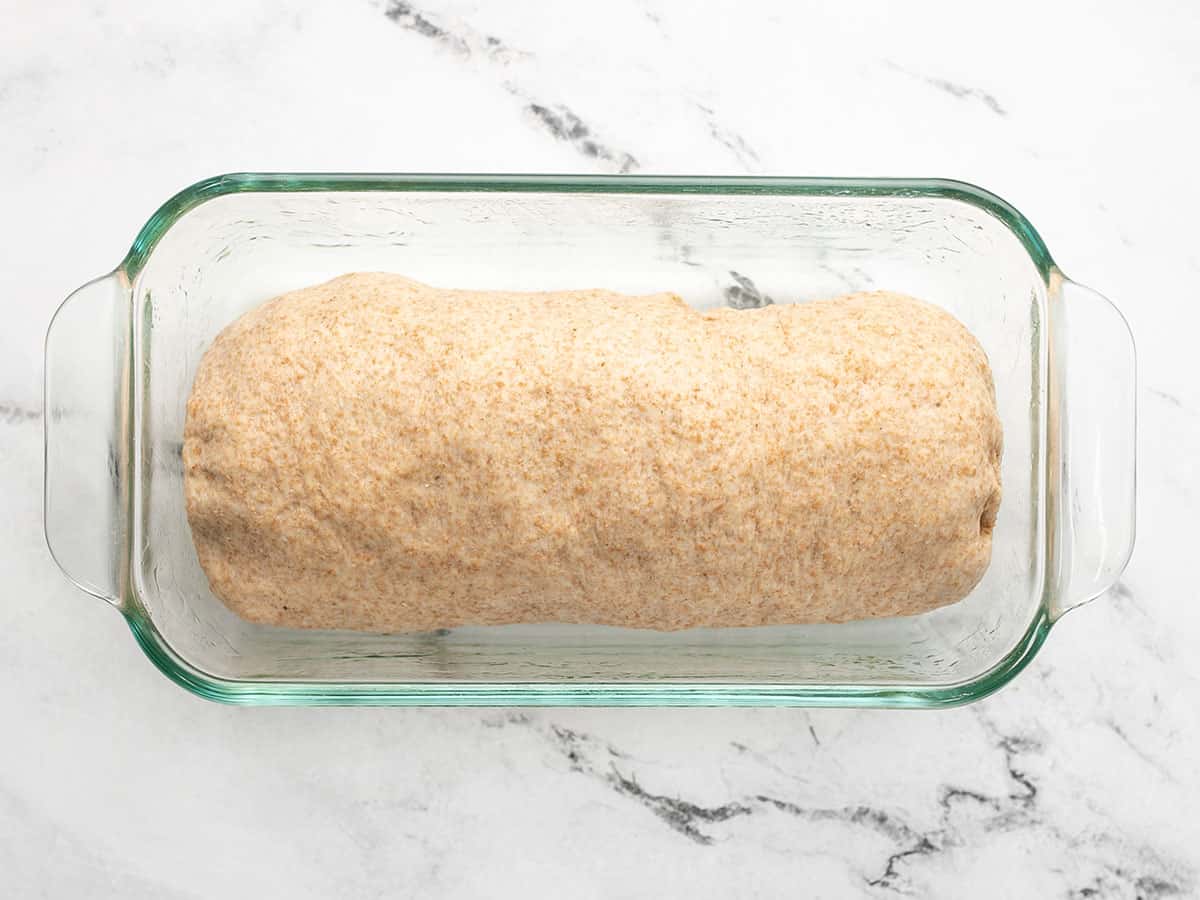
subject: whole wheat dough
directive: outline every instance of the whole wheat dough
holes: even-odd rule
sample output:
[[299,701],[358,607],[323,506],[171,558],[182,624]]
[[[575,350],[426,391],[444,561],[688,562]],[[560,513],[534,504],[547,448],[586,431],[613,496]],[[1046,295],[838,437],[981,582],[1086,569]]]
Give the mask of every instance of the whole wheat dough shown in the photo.
[[392,274],[354,274],[270,300],[224,329],[203,357],[188,404],[183,454],[187,511],[200,561],[217,596],[247,620],[291,627],[403,631],[473,624],[562,622],[664,629],[836,621],[918,613],[961,599],[987,568],[999,496],[1000,427],[986,354],[961,323],[938,308],[905,296],[879,292],[799,305],[697,312],[669,293],[632,297],[601,290],[519,293],[436,289]]

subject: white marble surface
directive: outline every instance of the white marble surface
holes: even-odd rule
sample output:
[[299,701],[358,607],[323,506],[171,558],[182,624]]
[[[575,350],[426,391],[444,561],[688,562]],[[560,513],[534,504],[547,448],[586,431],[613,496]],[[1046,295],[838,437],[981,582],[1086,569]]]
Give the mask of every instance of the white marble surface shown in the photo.
[[[66,4],[5,0],[0,5],[0,305],[0,896],[53,898],[659,896],[1164,898],[1200,895],[1200,612],[1194,569],[1200,505],[1200,372],[1195,347],[1200,320],[1199,205],[1200,11],[1190,2],[1070,3],[933,4],[745,2],[707,5],[641,0],[576,5],[564,16],[548,4],[429,0],[413,5],[352,1]],[[73,589],[52,565],[41,536],[41,360],[43,330],[56,303],[78,284],[113,267],[156,204],[192,180],[227,170],[616,171],[940,176],[977,181],[1011,200],[1036,223],[1064,270],[1114,297],[1130,318],[1141,351],[1139,546],[1120,588],[1061,622],[1034,664],[1001,694],[972,707],[941,713],[766,710],[539,710],[234,709],[200,701],[170,684],[142,657],[117,613]]]

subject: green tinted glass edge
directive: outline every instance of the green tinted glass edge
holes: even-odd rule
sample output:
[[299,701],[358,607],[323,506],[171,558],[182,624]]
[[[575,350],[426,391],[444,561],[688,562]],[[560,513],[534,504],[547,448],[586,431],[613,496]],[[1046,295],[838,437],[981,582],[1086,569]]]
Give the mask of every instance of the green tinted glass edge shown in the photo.
[[958,200],[979,207],[1002,221],[1021,241],[1044,280],[1054,264],[1045,245],[1035,228],[1015,207],[989,191],[969,183],[947,179],[909,178],[742,177],[533,175],[231,173],[197,182],[166,201],[147,221],[133,243],[121,266],[131,279],[139,272],[159,238],[186,212],[204,202],[228,194],[251,192],[399,191],[550,193],[681,194],[732,195],[743,194],[863,197],[879,196],[936,197]]
[[176,684],[205,699],[236,705],[303,706],[373,705],[378,706],[534,706],[818,707],[947,708],[978,701],[1005,686],[1033,659],[1049,633],[1051,623],[1043,607],[1019,643],[996,666],[969,682],[932,688],[910,685],[797,685],[714,683],[535,683],[531,682],[339,683],[232,680],[218,678],[198,670],[177,655],[163,642],[155,627],[136,612],[126,613],[129,625],[140,646],[156,667]]
[[[948,708],[980,700],[1007,684],[1031,661],[1047,637],[1051,624],[1044,603],[1022,638],[998,664],[970,682],[933,688],[911,685],[785,685],[700,683],[407,683],[401,684],[238,681],[218,678],[193,667],[171,650],[131,597],[122,606],[132,632],[147,657],[172,681],[202,698],[238,705],[528,706],[722,706]],[[198,205],[224,195],[243,192],[398,191],[661,194],[942,197],[975,205],[1002,221],[1022,243],[1041,277],[1048,281],[1055,264],[1036,229],[1016,208],[991,192],[970,183],[947,179],[529,175],[232,173],[199,181],[166,201],[142,227],[120,267],[131,281],[140,272],[155,245],[176,221]]]

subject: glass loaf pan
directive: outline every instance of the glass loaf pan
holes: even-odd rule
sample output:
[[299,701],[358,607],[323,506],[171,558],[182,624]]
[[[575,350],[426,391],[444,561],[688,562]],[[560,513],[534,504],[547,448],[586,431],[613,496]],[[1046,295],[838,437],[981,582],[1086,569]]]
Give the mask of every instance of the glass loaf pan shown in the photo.
[[[46,343],[45,535],[58,564],[80,587],[120,609],[149,658],[177,683],[211,699],[251,704],[544,705],[817,705],[931,707],[973,701],[1006,683],[1032,658],[1059,617],[1113,585],[1131,553],[1134,531],[1135,371],[1133,342],[1124,320],[1108,300],[1064,277],[1028,220],[1001,199],[967,183],[933,180],[236,174],[200,182],[171,199],[148,220],[119,268],[73,292],[53,317]],[[965,601],[917,617],[836,624],[660,633],[549,624],[390,635],[292,630],[252,625],[235,617],[212,594],[197,561],[184,511],[180,452],[186,399],[199,359],[218,331],[240,314],[273,295],[355,270],[392,271],[441,286],[531,290],[600,286],[629,293],[675,290],[698,308],[724,304],[746,277],[777,302],[801,302],[874,287],[908,293],[942,305],[970,327],[991,358],[1005,437],[1002,501],[989,572]]]

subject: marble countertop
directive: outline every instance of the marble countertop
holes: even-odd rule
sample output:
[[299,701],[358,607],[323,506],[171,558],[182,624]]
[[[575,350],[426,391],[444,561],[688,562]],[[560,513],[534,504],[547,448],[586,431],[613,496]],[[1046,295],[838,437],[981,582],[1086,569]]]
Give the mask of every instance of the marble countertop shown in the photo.
[[[1200,390],[1196,159],[1200,158],[1200,7],[1161,0],[1130,5],[1012,2],[969,13],[963,4],[689,3],[637,0],[580,5],[564,16],[548,3],[215,0],[200,7],[113,0],[70,6],[16,1],[0,31],[0,248],[0,586],[0,894],[57,898],[663,896],[1162,898],[1200,896],[1200,611],[1193,565],[1200,508]],[[171,193],[205,176],[231,170],[480,171],[933,175],[976,181],[1012,201],[1035,223],[1065,270],[1117,300],[1140,345],[1139,541],[1119,587],[1063,620],[1031,666],[1003,692],[972,706],[949,711],[233,709],[195,699],[167,681],[144,659],[117,613],[71,587],[52,564],[41,535],[41,377],[43,332],[54,307],[73,287],[113,267],[148,214]]]

